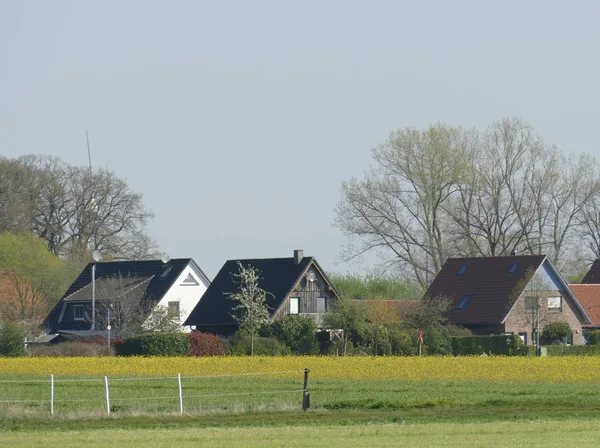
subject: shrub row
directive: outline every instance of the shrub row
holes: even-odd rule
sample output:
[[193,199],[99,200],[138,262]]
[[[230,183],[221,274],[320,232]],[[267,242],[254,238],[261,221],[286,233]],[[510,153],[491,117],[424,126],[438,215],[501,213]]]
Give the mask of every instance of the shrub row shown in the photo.
[[522,342],[518,335],[496,335],[492,336],[451,337],[452,351],[454,355],[474,355],[481,354],[504,355],[511,356],[527,354],[527,349]]

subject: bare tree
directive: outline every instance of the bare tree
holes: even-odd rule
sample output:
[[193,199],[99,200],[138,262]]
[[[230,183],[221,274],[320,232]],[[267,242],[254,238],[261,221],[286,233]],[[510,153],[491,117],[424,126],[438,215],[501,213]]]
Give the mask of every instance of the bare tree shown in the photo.
[[357,246],[351,248],[346,258],[350,259],[373,249],[385,249],[395,256],[391,261],[399,263],[402,269],[412,274],[421,286],[425,287],[440,269],[446,258],[449,246],[445,238],[444,204],[455,191],[464,173],[466,148],[469,144],[469,133],[460,129],[438,124],[426,130],[407,129],[394,132],[387,141],[372,152],[376,166],[367,172],[363,181],[354,179],[341,185],[342,198],[336,206],[337,217],[335,223],[346,235],[358,242]]
[[[107,277],[99,278],[96,282],[97,309],[95,318],[97,329],[106,329],[110,323],[114,336],[120,338],[129,336],[143,331],[143,325],[150,313],[153,303],[152,298],[144,296],[148,284],[153,277],[143,278],[132,276],[115,275]],[[91,321],[91,315],[86,318]]]
[[73,252],[100,249],[106,256],[121,259],[144,258],[157,255],[156,244],[146,233],[146,226],[153,215],[143,204],[142,195],[131,190],[126,181],[107,170],[97,170],[92,172],[87,168],[69,166],[56,157],[27,155],[13,161],[1,161],[0,166],[0,210],[5,211],[5,219],[0,218],[0,225],[9,230],[14,229],[21,231],[29,229],[46,241],[50,250],[60,256]]

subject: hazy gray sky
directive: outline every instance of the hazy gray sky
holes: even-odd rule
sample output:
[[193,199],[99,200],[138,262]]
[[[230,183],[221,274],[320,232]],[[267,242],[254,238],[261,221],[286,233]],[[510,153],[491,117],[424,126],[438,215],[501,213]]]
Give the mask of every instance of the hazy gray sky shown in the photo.
[[335,263],[346,238],[332,225],[341,182],[362,173],[370,162],[370,151],[394,129],[409,126],[422,128],[438,121],[482,129],[496,119],[518,116],[530,123],[538,133],[567,152],[588,152],[600,157],[597,131],[600,99],[600,1],[390,1],[207,2],[193,1],[0,1],[0,154],[11,158],[30,153],[54,155],[73,165],[87,165],[85,130],[89,130],[94,166],[108,168],[127,180],[156,214],[148,232],[171,257],[193,257],[212,279],[227,258],[291,256],[293,249],[302,248],[330,272],[360,271],[369,267]]

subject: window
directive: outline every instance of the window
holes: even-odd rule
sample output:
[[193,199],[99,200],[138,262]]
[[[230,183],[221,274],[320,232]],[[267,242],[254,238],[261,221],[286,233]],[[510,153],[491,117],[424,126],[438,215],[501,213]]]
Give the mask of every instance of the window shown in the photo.
[[317,300],[317,313],[322,313],[326,312],[326,298],[324,297],[318,297]]
[[295,297],[291,298],[290,299],[290,309],[289,313],[292,314],[299,314],[299,298]]
[[180,303],[177,301],[169,301],[168,304],[168,310],[167,312],[169,317],[172,318],[179,320],[180,318]]
[[74,312],[74,320],[84,320],[84,305],[82,304],[77,304],[73,306]]
[[181,284],[183,286],[195,286],[200,284],[198,282],[191,273],[189,273],[186,278],[185,278]]
[[538,297],[525,297],[525,310],[528,311],[533,311],[537,309],[538,305]]
[[519,332],[518,334],[522,341],[524,345],[527,345],[527,333],[525,332]]
[[457,276],[461,276],[466,272],[470,265],[469,263],[463,265],[457,274]]
[[472,296],[470,295],[465,295],[459,305],[457,306],[457,310],[462,310],[466,308],[470,302],[472,298]]
[[559,296],[557,297],[548,297],[548,309],[551,311],[560,311],[561,309],[561,297]]
[[519,265],[519,263],[514,263],[509,270],[508,274],[513,274],[517,269]]

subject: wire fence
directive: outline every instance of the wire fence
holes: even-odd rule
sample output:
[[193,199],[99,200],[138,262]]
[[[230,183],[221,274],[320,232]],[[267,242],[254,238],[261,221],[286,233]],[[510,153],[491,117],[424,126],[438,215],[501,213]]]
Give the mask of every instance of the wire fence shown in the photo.
[[177,412],[182,414],[186,412],[231,410],[282,409],[302,408],[306,411],[310,405],[310,394],[308,388],[309,369],[304,370],[224,375],[140,377],[56,377],[52,374],[43,379],[33,378],[0,380],[0,410],[7,414],[26,413],[47,413],[51,414],[74,412],[102,412],[108,415],[121,412]]

